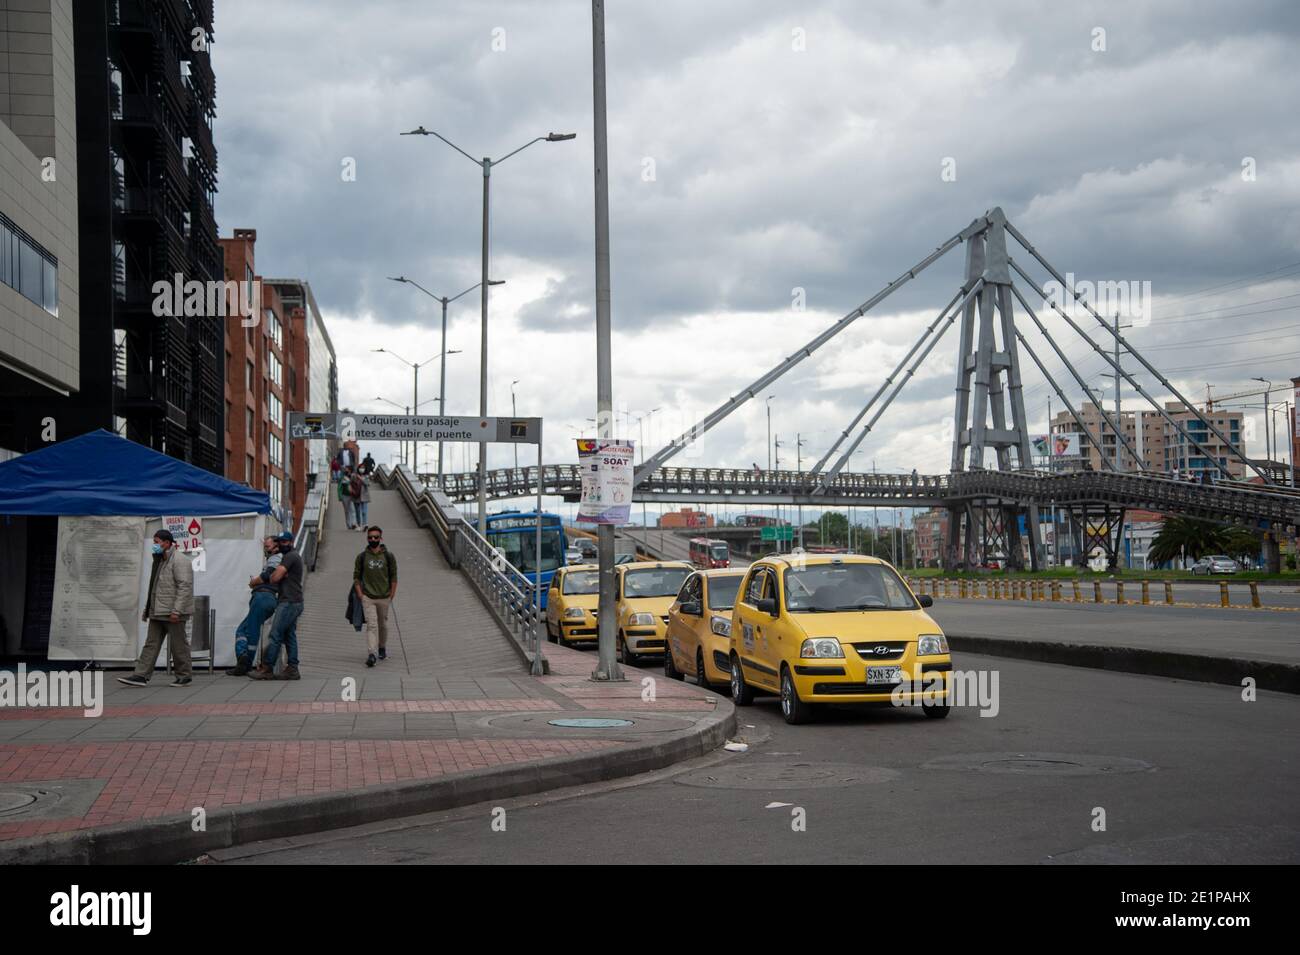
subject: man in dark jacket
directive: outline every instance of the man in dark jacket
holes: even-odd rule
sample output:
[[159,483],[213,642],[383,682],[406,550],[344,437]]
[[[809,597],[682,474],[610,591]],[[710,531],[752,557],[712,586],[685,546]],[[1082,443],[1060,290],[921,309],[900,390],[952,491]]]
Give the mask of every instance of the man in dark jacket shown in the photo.
[[354,565],[354,585],[356,596],[361,600],[365,616],[368,654],[365,665],[372,667],[380,660],[387,659],[387,619],[389,608],[397,589],[397,562],[395,556],[387,550],[382,541],[382,530],[377,525],[366,528],[368,548],[356,557]]
[[177,551],[172,533],[163,528],[153,535],[153,563],[143,619],[148,622],[147,638],[131,676],[118,678],[118,682],[128,686],[148,686],[164,639],[168,641],[176,666],[176,677],[170,686],[183,687],[192,683],[191,656],[184,623],[193,613],[193,569],[189,558]]
[[250,591],[249,612],[236,630],[236,666],[226,672],[230,676],[245,676],[251,671],[265,621],[274,613],[278,602],[279,590],[278,584],[272,583],[271,578],[282,559],[275,536],[269,535],[263,541],[265,563],[260,573],[249,580]]

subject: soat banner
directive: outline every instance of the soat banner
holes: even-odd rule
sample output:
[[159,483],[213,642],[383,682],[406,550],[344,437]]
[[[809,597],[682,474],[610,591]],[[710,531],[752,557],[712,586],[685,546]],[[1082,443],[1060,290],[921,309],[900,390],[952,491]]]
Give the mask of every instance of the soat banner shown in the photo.
[[581,477],[581,496],[577,518],[579,522],[600,524],[623,525],[629,523],[634,479],[634,442],[630,440],[600,439],[578,439],[577,443]]

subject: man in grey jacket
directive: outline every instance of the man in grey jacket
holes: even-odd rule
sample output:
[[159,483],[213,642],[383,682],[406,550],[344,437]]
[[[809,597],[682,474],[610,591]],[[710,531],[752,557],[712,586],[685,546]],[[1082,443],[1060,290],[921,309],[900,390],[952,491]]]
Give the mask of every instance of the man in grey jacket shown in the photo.
[[163,527],[153,535],[153,562],[146,606],[143,618],[149,624],[146,640],[133,673],[129,676],[119,678],[118,682],[128,686],[148,686],[165,637],[168,641],[176,666],[176,677],[170,686],[183,687],[192,683],[191,654],[185,631],[185,622],[193,613],[193,569],[189,558],[177,551],[172,534]]

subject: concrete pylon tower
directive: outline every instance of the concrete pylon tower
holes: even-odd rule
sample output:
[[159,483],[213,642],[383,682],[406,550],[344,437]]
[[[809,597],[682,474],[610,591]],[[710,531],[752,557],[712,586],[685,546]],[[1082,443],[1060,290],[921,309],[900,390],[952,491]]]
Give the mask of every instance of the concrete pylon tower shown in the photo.
[[[992,451],[997,470],[1031,469],[1032,463],[1016,338],[1006,237],[1006,219],[1000,207],[987,214],[988,228],[968,239],[964,289],[969,290],[981,277],[985,283],[976,298],[967,303],[962,313],[957,371],[952,472],[984,469],[987,450]],[[989,502],[1001,512],[1000,526],[1013,568],[1021,565],[1018,508],[1002,502]],[[974,564],[975,547],[984,528],[976,524],[969,508],[950,514],[950,551],[955,550],[958,520],[966,518],[966,565]],[[1032,567],[1037,570],[1040,554],[1037,507],[1030,507],[1027,524]]]

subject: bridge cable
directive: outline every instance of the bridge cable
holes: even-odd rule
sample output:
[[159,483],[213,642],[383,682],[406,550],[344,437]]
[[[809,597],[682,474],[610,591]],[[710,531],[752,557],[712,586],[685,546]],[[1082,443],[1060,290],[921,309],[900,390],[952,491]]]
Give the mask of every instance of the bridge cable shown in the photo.
[[956,303],[962,298],[963,293],[960,289],[924,332],[880,386],[877,391],[842,432],[809,472],[813,476],[817,476],[841,444],[891,384],[917,351]]
[[[1079,385],[1085,394],[1090,394],[1090,390],[1081,374],[1068,359],[1054,338],[1013,282],[1011,289],[1013,293],[1055,353]],[[1116,435],[1118,441],[1134,460],[1140,470],[1144,469],[1141,460],[1127,441],[1116,421],[1099,402],[1097,408],[1105,422]],[[1069,404],[1063,392],[1058,389],[1058,395]],[[1105,460],[1107,456],[1103,450],[1102,456]]]
[[[1115,370],[1119,374],[1181,435],[1208,459],[1227,477],[1232,477],[1225,465],[1219,463],[1217,458],[1174,419],[1163,406],[1140,385],[1135,378],[1094,341],[1040,289],[1033,282],[1013,260],[1012,265],[1062,318],[1096,350]],[[1030,308],[1016,288],[1016,293],[1025,308]],[[1140,460],[1134,454],[1139,470],[1145,470]],[[1141,422],[1135,421],[1135,429]],[[1220,435],[1222,441],[1229,443]]]
[[[1015,335],[1023,348],[1037,366],[1051,387],[1064,403],[1067,409],[1079,427],[1081,432],[1099,452],[1101,461],[1104,467],[1110,470],[1115,471],[1113,462],[1098,438],[1093,436],[1063,390],[1058,385],[1027,341],[1020,329],[1015,328]],[[1048,440],[1051,441],[1051,422],[1049,422]]]
[[988,219],[981,216],[963,230],[952,237],[857,308],[846,315],[742,391],[730,397],[720,406],[685,432],[643,462],[634,472],[634,486],[642,482],[659,467],[793,367],[844,329],[959,244],[988,228]]
[[[1238,458],[1257,473],[1266,484],[1273,483],[1265,471],[1252,462],[1190,401],[1177,390],[1169,379],[1161,373],[1140,353],[1133,349],[1119,331],[1111,327],[1069,284],[1060,274],[1028,241],[1009,221],[1005,227],[1017,240],[1056,280],[1063,290],[1069,291],[1120,346],[1124,348],[1131,354],[1179,401],[1193,414]],[[1220,471],[1230,476],[1225,465],[1220,464],[1217,458],[1196,445]],[[1012,263],[1018,272],[1037,289],[1036,284],[1016,264]],[[1108,359],[1116,368],[1116,372],[1127,375],[1113,360]],[[1175,423],[1181,433],[1187,433]],[[1164,410],[1155,404],[1157,411]]]
[[838,459],[835,464],[822,478],[818,483],[817,493],[822,493],[826,488],[827,483],[834,480],[845,467],[854,452],[931,352],[967,305],[986,285],[984,278],[979,278],[961,298],[956,308],[948,307],[949,315],[947,321],[932,338],[895,387],[893,391]]

